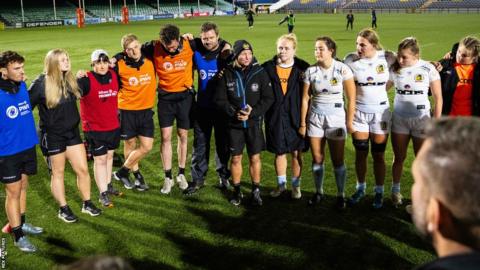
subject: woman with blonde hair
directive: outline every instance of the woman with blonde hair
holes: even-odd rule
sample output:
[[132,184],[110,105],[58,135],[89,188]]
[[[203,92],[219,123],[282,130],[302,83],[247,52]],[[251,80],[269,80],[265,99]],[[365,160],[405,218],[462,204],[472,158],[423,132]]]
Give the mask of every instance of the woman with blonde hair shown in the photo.
[[271,81],[275,101],[265,115],[265,126],[267,150],[275,154],[275,168],[277,176],[277,188],[269,194],[273,197],[278,197],[287,190],[286,186],[287,182],[287,154],[291,153],[292,187],[291,197],[295,199],[301,199],[300,183],[300,179],[302,167],[302,159],[301,152],[308,149],[306,141],[298,132],[301,121],[300,115],[303,84],[303,75],[309,64],[303,60],[296,57],[297,39],[295,34],[287,34],[281,36],[277,41],[277,53],[273,58],[262,65],[267,72]]
[[51,190],[53,195],[60,207],[58,217],[64,221],[69,223],[77,221],[77,218],[68,205],[65,196],[64,177],[66,160],[68,160],[77,176],[77,185],[83,201],[82,212],[96,217],[102,212],[90,201],[90,191],[91,185],[86,156],[86,151],[79,133],[78,125],[80,120],[77,104],[77,100],[81,95],[76,79],[71,70],[70,60],[67,51],[60,49],[53,49],[46,54],[44,65],[44,72],[30,86],[30,97],[32,108],[38,105],[39,109],[39,125],[41,132],[41,149],[47,160],[51,174]]
[[356,109],[353,121],[353,142],[356,152],[355,163],[357,179],[356,191],[351,197],[348,202],[351,206],[356,204],[366,195],[366,183],[367,161],[370,143],[373,160],[373,168],[375,179],[375,193],[373,205],[374,209],[378,209],[383,207],[383,198],[386,167],[384,155],[390,130],[391,113],[389,109],[389,102],[386,90],[386,84],[389,79],[389,69],[396,59],[395,55],[391,52],[383,50],[380,44],[378,34],[372,29],[364,29],[357,34],[356,43],[356,52],[348,54],[345,58],[345,62],[351,69],[353,73],[356,86]]
[[433,65],[421,59],[419,45],[416,39],[411,36],[402,40],[398,46],[397,57],[397,61],[392,67],[390,74],[390,78],[387,84],[387,90],[393,85],[395,88],[395,93],[394,106],[392,120],[392,134],[391,141],[394,154],[394,161],[392,165],[392,176],[393,180],[391,197],[393,205],[398,208],[402,203],[402,196],[400,192],[400,182],[405,158],[406,158],[409,141],[412,140],[414,153],[416,156],[423,143],[425,136],[424,130],[431,117],[431,107],[429,99],[429,89],[431,92],[434,100],[433,113],[433,117],[437,118],[441,116],[442,108],[442,101],[440,75]]
[[444,98],[443,115],[456,116],[480,116],[480,65],[478,64],[480,49],[480,40],[472,36],[467,36],[460,41],[460,43],[454,45],[450,56],[454,59],[441,61],[442,69],[440,73],[442,86],[442,94]]

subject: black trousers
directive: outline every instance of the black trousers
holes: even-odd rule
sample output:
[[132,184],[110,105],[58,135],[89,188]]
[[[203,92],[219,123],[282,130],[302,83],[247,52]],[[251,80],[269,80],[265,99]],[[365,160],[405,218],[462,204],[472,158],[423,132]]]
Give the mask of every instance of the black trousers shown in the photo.
[[217,110],[196,107],[194,125],[193,127],[194,131],[193,154],[192,152],[191,171],[193,182],[201,182],[205,181],[209,165],[210,149],[210,144],[212,132],[214,130],[215,144],[216,150],[215,148],[216,171],[221,179],[230,179],[230,173],[228,166],[230,155],[228,144],[227,124],[222,114],[220,114]]
[[347,24],[346,29],[348,29],[349,28],[349,24],[350,25],[350,29],[353,29],[353,21],[347,21]]

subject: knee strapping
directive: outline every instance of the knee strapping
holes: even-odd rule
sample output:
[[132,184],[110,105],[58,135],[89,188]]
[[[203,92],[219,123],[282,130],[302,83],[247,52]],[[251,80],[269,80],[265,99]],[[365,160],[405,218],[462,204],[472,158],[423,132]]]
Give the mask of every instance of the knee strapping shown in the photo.
[[369,141],[368,139],[362,140],[353,139],[353,144],[356,150],[359,151],[368,151],[369,149]]
[[387,143],[381,143],[379,144],[372,141],[371,148],[372,153],[381,153],[385,152]]

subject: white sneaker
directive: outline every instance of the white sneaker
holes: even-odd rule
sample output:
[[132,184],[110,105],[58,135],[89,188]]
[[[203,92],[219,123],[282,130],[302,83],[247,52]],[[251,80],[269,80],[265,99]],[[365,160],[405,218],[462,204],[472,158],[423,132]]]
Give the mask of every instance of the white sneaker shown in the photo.
[[165,194],[169,194],[171,190],[171,189],[174,185],[174,184],[173,180],[167,177],[166,177],[164,181],[163,188],[162,186],[161,193]]
[[301,190],[300,186],[296,187],[292,187],[291,197],[294,199],[300,199],[302,197]]
[[188,183],[184,175],[182,174],[181,174],[176,177],[176,181],[178,185],[181,190],[184,190],[188,188]]
[[402,205],[403,201],[402,202],[403,195],[402,197],[401,193],[397,192],[393,192],[391,195],[392,202],[395,208],[396,207],[400,207],[398,206]]
[[277,188],[271,191],[270,194],[271,197],[276,198],[280,196],[280,195],[286,191],[286,189],[285,185],[281,185],[277,186]]
[[405,209],[408,214],[412,214],[413,210],[412,209],[412,205],[410,204],[406,206]]

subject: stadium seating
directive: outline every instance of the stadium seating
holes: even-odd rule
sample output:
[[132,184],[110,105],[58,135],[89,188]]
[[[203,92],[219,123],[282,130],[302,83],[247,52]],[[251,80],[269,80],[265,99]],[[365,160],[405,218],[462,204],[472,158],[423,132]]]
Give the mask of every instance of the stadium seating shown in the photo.
[[427,0],[371,0],[367,1],[357,1],[347,6],[350,9],[368,9],[372,8],[377,9],[399,9],[420,8]]
[[428,6],[428,8],[435,9],[446,9],[467,8],[480,8],[480,1],[478,0],[439,0],[435,2]]

